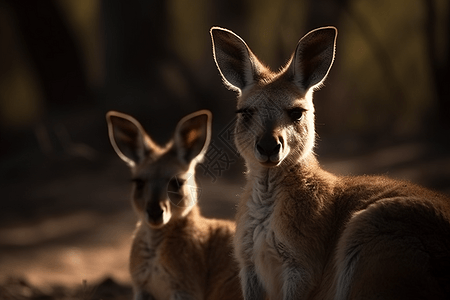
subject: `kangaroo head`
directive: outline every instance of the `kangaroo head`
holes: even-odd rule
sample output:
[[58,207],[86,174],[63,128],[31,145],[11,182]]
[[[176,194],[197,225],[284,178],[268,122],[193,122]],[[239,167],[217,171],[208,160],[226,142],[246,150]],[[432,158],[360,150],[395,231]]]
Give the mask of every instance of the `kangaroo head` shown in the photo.
[[201,160],[209,145],[211,133],[211,112],[203,110],[191,114],[181,119],[177,125],[173,139],[164,148],[156,145],[142,127],[139,122],[132,117],[122,113],[111,111],[107,113],[107,121],[110,141],[115,151],[122,160],[126,162],[131,169],[133,184],[132,198],[133,206],[140,219],[153,228],[160,228],[173,219],[181,218],[187,214],[197,202],[198,189],[195,180],[195,166]]
[[248,164],[256,166],[275,167],[283,163],[292,164],[313,154],[315,136],[314,123],[314,108],[312,100],[313,91],[321,86],[331,67],[334,59],[337,30],[333,27],[319,28],[308,33],[298,42],[297,47],[287,65],[278,72],[273,72],[261,63],[242,39],[231,31],[213,26],[211,30],[214,58],[226,86],[238,92],[237,111],[238,115],[235,131],[235,141],[237,148]]

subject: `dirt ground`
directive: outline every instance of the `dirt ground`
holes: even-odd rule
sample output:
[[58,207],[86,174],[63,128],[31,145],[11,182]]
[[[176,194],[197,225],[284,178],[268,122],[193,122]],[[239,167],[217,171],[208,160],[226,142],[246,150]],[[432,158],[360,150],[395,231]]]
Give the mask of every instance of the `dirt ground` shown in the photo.
[[[131,238],[136,219],[128,199],[130,188],[128,168],[112,152],[88,158],[67,154],[49,157],[37,152],[33,152],[2,164],[0,187],[3,198],[0,204],[0,299],[130,299],[132,295],[127,267]],[[350,158],[344,152],[332,154],[333,142],[322,142],[317,154],[325,169],[340,174],[385,174],[392,177],[407,179],[450,194],[450,152],[448,148],[426,143],[402,143],[366,151]],[[199,203],[205,216],[232,219],[239,194],[244,183],[242,159],[236,159],[235,164],[215,181],[198,170],[202,193]]]

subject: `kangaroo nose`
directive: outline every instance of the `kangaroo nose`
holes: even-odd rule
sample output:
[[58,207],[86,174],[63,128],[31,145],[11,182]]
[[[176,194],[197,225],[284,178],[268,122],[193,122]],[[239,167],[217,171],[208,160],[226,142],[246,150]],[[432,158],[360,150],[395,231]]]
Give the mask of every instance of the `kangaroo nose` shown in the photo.
[[278,142],[275,146],[271,145],[264,147],[259,143],[256,145],[257,149],[261,155],[264,155],[268,157],[272,156],[274,154],[280,153],[279,152],[281,148],[281,144],[279,143]]
[[148,208],[146,212],[149,219],[150,220],[154,222],[156,222],[162,219],[163,211],[161,208],[162,207],[153,207],[149,209]]
[[269,137],[265,136],[258,142],[256,146],[257,150],[262,156],[266,156],[268,160],[270,157],[279,153],[281,149],[282,144],[281,143],[278,139],[272,136]]

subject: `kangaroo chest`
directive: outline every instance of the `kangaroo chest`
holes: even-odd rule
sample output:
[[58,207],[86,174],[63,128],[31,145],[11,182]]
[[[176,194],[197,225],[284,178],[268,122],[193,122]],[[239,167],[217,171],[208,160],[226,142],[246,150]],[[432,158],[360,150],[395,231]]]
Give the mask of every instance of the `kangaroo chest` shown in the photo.
[[283,299],[283,283],[285,280],[285,276],[298,278],[298,282],[294,283],[296,287],[303,295],[308,293],[308,286],[316,271],[314,267],[309,262],[313,258],[307,242],[308,238],[295,227],[294,223],[299,224],[295,217],[301,218],[301,214],[297,214],[296,208],[288,213],[290,218],[286,218],[286,209],[292,205],[286,205],[296,200],[291,198],[285,193],[281,185],[275,185],[272,189],[266,187],[263,189],[254,188],[247,203],[247,207],[248,211],[246,225],[246,231],[248,235],[250,247],[251,259],[254,264],[258,276],[271,300],[272,299]]
[[164,252],[163,254],[159,247],[156,252],[156,257],[152,260],[149,261],[149,267],[151,271],[148,284],[150,290],[156,299],[168,299],[170,296],[170,291],[174,290],[170,287],[171,282],[171,277],[164,266],[161,262],[163,258]]
[[251,256],[255,266],[257,273],[267,292],[273,299],[277,299],[281,296],[282,274],[282,261],[277,248],[277,235],[274,229],[274,222],[276,222],[276,194],[274,190],[268,190],[254,189],[248,204],[248,227],[247,231],[250,235],[251,251]]
[[164,241],[160,241],[158,236],[153,236],[149,233],[145,238],[139,241],[139,249],[138,258],[140,262],[136,268],[132,272],[133,280],[147,291],[156,299],[167,299],[170,297],[171,285],[171,277],[163,263],[164,257],[168,255],[162,251]]

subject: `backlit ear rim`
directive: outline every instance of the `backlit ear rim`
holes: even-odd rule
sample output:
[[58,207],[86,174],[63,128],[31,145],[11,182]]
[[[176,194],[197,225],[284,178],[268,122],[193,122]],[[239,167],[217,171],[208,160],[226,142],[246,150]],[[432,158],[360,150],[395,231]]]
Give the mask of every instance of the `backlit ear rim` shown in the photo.
[[110,142],[118,156],[132,168],[145,159],[145,158],[151,151],[152,142],[139,122],[132,117],[126,114],[114,111],[109,111],[106,115],[108,127],[108,133]]
[[209,146],[211,139],[212,113],[207,110],[202,110],[188,115],[181,119],[177,125],[175,132],[174,143],[178,153],[179,159],[185,163],[189,163],[195,160],[197,162],[201,161]]
[[230,30],[218,27],[212,27],[210,31],[213,47],[213,54],[214,60],[224,83],[227,87],[239,93],[246,87],[254,83],[264,69],[264,67],[252,52],[243,39]]
[[293,80],[300,88],[305,90],[314,89],[319,89],[326,78],[334,62],[337,33],[337,28],[330,26],[316,29],[306,34],[298,43],[291,62],[288,69],[293,75]]

